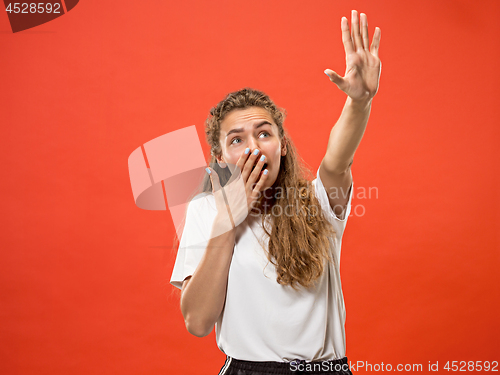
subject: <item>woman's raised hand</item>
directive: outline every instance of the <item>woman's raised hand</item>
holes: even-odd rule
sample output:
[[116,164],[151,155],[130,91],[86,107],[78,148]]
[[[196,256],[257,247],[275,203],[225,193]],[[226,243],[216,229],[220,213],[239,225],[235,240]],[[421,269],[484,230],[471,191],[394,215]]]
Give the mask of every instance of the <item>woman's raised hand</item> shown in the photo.
[[354,101],[370,101],[377,92],[381,68],[381,62],[378,55],[381,33],[380,28],[376,27],[373,37],[371,47],[369,47],[368,22],[365,14],[361,13],[359,21],[357,11],[353,10],[351,20],[351,33],[349,30],[348,22],[346,17],[342,17],[341,22],[342,39],[346,55],[346,71],[344,77],[342,77],[331,69],[326,69],[325,72],[332,82],[333,82]]
[[262,161],[259,149],[254,152],[242,153],[235,166],[228,165],[232,173],[231,177],[224,187],[221,187],[218,175],[212,168],[209,168],[213,191],[218,213],[216,221],[217,221],[216,236],[234,228],[246,219],[247,216],[261,196],[262,189],[268,177],[267,171],[261,171],[266,161],[265,157]]

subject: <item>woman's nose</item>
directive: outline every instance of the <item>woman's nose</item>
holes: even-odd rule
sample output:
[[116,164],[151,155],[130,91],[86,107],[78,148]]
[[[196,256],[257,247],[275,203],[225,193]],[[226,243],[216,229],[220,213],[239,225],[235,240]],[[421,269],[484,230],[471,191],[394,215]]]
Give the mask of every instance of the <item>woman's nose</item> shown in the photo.
[[259,149],[260,151],[260,148],[258,140],[252,137],[248,139],[247,147],[249,147],[252,153],[255,149]]

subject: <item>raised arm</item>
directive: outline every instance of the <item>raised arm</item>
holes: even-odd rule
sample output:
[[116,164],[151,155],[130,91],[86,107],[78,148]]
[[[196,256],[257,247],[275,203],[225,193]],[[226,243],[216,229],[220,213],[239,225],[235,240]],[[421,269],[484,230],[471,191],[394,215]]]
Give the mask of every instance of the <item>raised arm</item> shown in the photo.
[[352,181],[350,167],[353,161],[354,155],[362,139],[368,120],[371,108],[372,100],[378,90],[381,67],[381,62],[378,55],[381,33],[380,29],[376,26],[371,46],[369,48],[368,22],[366,15],[362,12],[359,21],[357,11],[353,10],[351,21],[351,32],[346,18],[342,16],[341,23],[342,38],[346,55],[346,70],[343,78],[331,69],[326,69],[325,74],[348,96],[341,115],[337,122],[331,131],[326,153],[319,168],[320,177],[327,192],[331,207],[338,216],[342,213],[348,200],[348,191]]

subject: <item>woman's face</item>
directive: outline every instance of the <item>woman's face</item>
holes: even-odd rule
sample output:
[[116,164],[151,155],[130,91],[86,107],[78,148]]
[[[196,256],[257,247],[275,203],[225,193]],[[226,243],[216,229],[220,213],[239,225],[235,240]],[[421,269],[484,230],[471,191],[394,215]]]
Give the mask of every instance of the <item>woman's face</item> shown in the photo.
[[243,154],[246,148],[250,148],[250,153],[257,149],[260,151],[256,163],[262,155],[266,156],[267,167],[269,174],[265,184],[262,189],[263,190],[272,186],[276,180],[279,172],[281,156],[286,155],[286,146],[281,143],[278,132],[278,127],[274,122],[268,111],[260,107],[250,107],[245,109],[239,109],[233,110],[227,114],[221,125],[220,138],[219,138],[222,150],[222,157],[216,159],[220,162],[228,163],[235,165]]

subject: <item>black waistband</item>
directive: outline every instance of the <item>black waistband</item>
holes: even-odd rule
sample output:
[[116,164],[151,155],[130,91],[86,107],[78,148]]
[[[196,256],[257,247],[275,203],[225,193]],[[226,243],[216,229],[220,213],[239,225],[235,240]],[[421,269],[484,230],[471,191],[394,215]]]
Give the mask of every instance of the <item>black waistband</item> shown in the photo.
[[249,371],[254,371],[271,374],[312,374],[333,373],[338,372],[339,374],[346,373],[350,373],[348,363],[347,356],[340,359],[331,360],[309,361],[298,359],[286,362],[264,361],[249,361],[228,357],[230,360],[230,366],[235,369],[239,369]]

